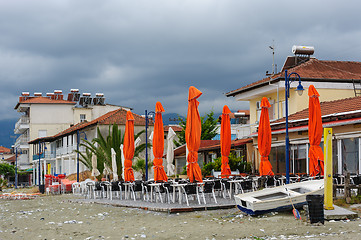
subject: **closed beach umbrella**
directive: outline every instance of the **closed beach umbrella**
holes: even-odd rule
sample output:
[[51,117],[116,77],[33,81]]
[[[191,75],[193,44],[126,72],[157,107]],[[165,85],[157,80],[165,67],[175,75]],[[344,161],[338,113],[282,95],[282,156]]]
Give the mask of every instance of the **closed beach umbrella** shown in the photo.
[[113,180],[114,181],[118,181],[117,168],[116,157],[116,153],[114,149],[112,148],[111,147],[111,152],[112,164]]
[[[153,149],[153,145],[151,146],[150,155],[150,161],[152,161],[153,163],[154,158]],[[153,143],[153,139],[154,131],[152,131],[148,139]]]
[[99,176],[100,174],[99,170],[97,168],[97,158],[95,154],[93,154],[92,157],[92,173],[91,175],[95,177]]
[[259,123],[258,134],[258,146],[259,152],[261,156],[261,160],[259,170],[261,176],[268,175],[273,176],[274,174],[272,170],[272,166],[268,158],[269,155],[271,150],[271,143],[272,139],[271,135],[271,131],[268,108],[271,107],[270,103],[266,97],[263,97],[261,103],[261,114]]
[[155,109],[156,114],[155,115],[155,119],[153,135],[153,152],[154,158],[153,162],[154,168],[153,166],[154,172],[154,180],[157,181],[167,181],[168,179],[163,166],[163,158],[162,160],[164,149],[164,132],[162,116],[162,112],[164,112],[164,109],[159,101],[158,103],[157,101]]
[[323,132],[321,112],[320,104],[319,99],[319,94],[313,85],[310,85],[308,90],[309,102],[309,122],[308,126],[309,136],[310,147],[309,152],[309,166],[310,176],[315,176],[320,173],[323,175],[324,173],[324,156],[320,144]]
[[188,102],[188,108],[186,128],[185,135],[187,147],[189,152],[187,156],[187,174],[191,182],[197,181],[202,183],[202,177],[201,170],[198,164],[198,150],[200,146],[201,138],[201,121],[198,109],[199,101],[198,103],[197,98],[203,93],[193,86],[192,85],[189,89]]
[[231,132],[230,117],[229,115],[231,112],[228,107],[228,106],[224,105],[222,113],[221,128],[221,137],[220,135],[221,143],[221,155],[222,155],[221,159],[222,163],[221,168],[221,172],[222,178],[227,178],[231,173],[231,168],[230,170],[228,155],[229,157],[231,146]]
[[125,170],[124,163],[125,158],[124,157],[124,146],[122,143],[120,146],[121,154],[122,168],[122,179],[124,179],[124,174]]
[[174,169],[175,171],[175,166],[173,165],[174,153],[174,144],[173,140],[176,135],[176,134],[172,128],[170,127],[169,127],[167,139],[167,175],[170,176],[175,174]]
[[124,139],[124,144],[123,148],[124,154],[124,180],[128,182],[130,181],[134,181],[134,173],[132,167],[132,161],[134,154],[135,147],[134,146],[134,119],[133,115],[131,111],[127,111],[126,119],[126,123]]

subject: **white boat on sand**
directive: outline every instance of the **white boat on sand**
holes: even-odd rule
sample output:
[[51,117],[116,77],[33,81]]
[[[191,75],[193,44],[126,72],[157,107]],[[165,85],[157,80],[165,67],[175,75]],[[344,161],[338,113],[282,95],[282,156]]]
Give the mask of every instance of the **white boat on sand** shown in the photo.
[[292,209],[291,199],[293,204],[296,208],[307,204],[306,199],[307,195],[315,194],[319,194],[323,195],[324,189],[324,180],[322,179],[320,180],[313,180],[284,185],[272,188],[266,188],[262,190],[235,195],[235,200],[238,208],[242,211],[250,215],[256,215],[274,211],[280,211],[290,209]]

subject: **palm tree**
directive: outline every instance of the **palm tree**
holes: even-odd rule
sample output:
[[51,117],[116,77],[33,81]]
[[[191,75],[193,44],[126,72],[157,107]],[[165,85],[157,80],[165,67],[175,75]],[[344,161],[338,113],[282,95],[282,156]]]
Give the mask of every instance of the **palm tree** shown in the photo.
[[[90,159],[90,170],[91,168],[91,158],[92,154],[96,154],[97,158],[97,167],[100,172],[103,172],[104,168],[104,163],[110,167],[112,166],[111,149],[112,148],[115,150],[116,154],[117,172],[118,176],[122,176],[122,169],[121,152],[120,147],[122,143],[123,145],[124,136],[122,136],[121,131],[115,123],[111,126],[109,126],[108,135],[106,138],[103,136],[98,127],[97,132],[98,137],[94,138],[91,142],[87,140],[83,139],[81,140],[85,143],[81,143],[80,145],[85,147],[88,152],[89,150],[89,155],[81,154],[83,162],[89,163]],[[134,158],[139,158],[139,154],[145,149],[145,144],[141,144],[135,148]],[[146,131],[143,130],[134,135],[134,139],[136,139]],[[149,143],[147,147],[151,147]],[[97,142],[98,146],[95,146]]]
[[[145,159],[141,158],[138,158],[133,165],[134,166],[132,166],[135,171],[139,171],[142,175],[142,179],[145,180],[145,174],[146,168],[145,163]],[[150,160],[148,163],[148,170],[151,169],[152,163]]]
[[88,149],[86,149],[85,155],[83,152],[76,150],[75,151],[79,154],[81,158],[79,158],[79,162],[80,161],[89,169],[93,168],[92,167],[92,161],[91,161],[93,153]]

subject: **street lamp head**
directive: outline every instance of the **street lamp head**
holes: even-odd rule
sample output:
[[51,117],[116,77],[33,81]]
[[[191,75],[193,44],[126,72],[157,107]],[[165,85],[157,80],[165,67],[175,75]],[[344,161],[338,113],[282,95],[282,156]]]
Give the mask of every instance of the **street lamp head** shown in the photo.
[[300,80],[299,84],[295,90],[298,94],[300,97],[302,95],[304,90],[305,90],[302,85]]

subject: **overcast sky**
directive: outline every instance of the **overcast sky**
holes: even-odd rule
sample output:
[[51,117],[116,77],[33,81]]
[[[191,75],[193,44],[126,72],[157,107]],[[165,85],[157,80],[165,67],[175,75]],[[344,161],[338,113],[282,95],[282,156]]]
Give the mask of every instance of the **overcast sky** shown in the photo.
[[0,119],[20,117],[14,108],[22,91],[37,92],[53,92],[56,88],[68,93],[72,87],[91,93],[104,92],[107,103],[132,107],[136,113],[143,113],[145,109],[154,110],[156,101],[160,101],[168,113],[186,114],[188,89],[192,84],[204,93],[199,99],[199,108],[202,114],[212,109],[216,112],[221,112],[223,105],[227,104],[233,111],[239,109],[248,109],[248,104],[237,102],[232,98],[225,98],[225,93],[265,77],[265,71],[272,71],[272,53],[268,45],[276,44],[275,63],[281,68],[293,45],[306,45],[315,47],[315,58],[327,60],[344,60],[361,61],[361,1],[289,1],[195,0],[108,0],[53,0],[49,1],[21,0],[12,1],[0,0]]

